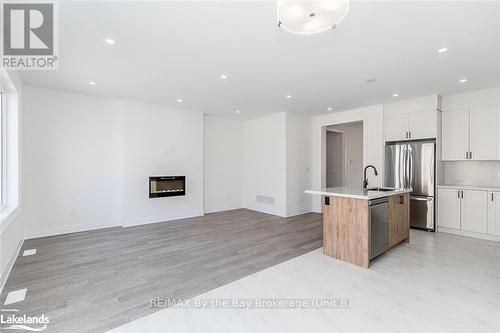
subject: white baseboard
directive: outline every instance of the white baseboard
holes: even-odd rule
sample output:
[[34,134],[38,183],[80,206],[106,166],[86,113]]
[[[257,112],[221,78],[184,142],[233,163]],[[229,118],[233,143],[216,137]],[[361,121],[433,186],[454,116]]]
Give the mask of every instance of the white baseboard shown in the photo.
[[273,205],[269,205],[270,207],[268,208],[264,206],[258,206],[260,207],[248,205],[243,208],[267,214],[283,217],[286,217],[286,214],[278,212],[277,211],[274,207]]
[[442,227],[438,227],[438,232],[443,232],[452,234],[481,239],[495,241],[500,242],[500,236],[496,236],[492,235],[473,232],[461,230],[459,230],[451,228]]
[[310,209],[305,208],[301,208],[299,209],[288,211],[287,212],[286,216],[289,217],[300,215],[312,212],[312,210]]
[[6,268],[5,269],[1,277],[0,278],[0,295],[2,292],[8,277],[15,262],[18,256],[24,242],[25,241],[21,239],[18,243],[17,247],[16,248],[10,258]]
[[160,216],[145,217],[125,219],[121,222],[123,227],[128,227],[148,224],[164,222],[174,220],[188,218],[203,216],[205,212],[198,210],[192,211],[177,212],[173,214],[169,214]]
[[35,230],[31,230],[25,231],[25,239],[29,239],[45,237],[65,234],[86,231],[94,230],[113,227],[121,226],[121,220],[111,220],[107,221],[96,222],[83,224],[60,226],[56,227],[46,228]]
[[204,208],[204,213],[210,213],[227,211],[231,210],[240,209],[244,208],[243,205],[217,205],[213,206],[209,206]]

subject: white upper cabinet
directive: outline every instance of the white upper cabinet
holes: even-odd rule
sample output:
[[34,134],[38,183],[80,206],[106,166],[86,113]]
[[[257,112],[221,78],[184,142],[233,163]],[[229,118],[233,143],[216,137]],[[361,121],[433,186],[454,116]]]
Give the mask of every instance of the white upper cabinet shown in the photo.
[[496,105],[495,106],[477,107],[470,109],[470,145],[471,159],[476,160],[498,160],[498,144],[499,134],[498,132],[500,129],[498,125],[499,121],[498,109]]
[[487,232],[488,209],[487,196],[488,192],[484,191],[470,190],[462,190],[463,196],[461,204],[461,214],[462,218],[461,223],[461,230],[469,231],[486,234]]
[[413,140],[420,139],[436,138],[436,111],[426,111],[422,112],[413,112],[408,114],[394,115],[385,117],[385,141]]
[[500,107],[496,105],[466,108],[459,110],[442,112],[442,161],[448,161],[475,160],[500,160]]
[[496,236],[500,236],[500,192],[488,192],[488,226],[487,230],[488,234]]
[[411,139],[419,139],[436,138],[436,129],[437,125],[436,114],[437,111],[425,111],[423,112],[417,112],[409,114],[409,134]]
[[442,160],[464,160],[468,157],[469,137],[469,122],[467,109],[447,112],[442,112]]
[[385,117],[385,141],[395,141],[407,139],[408,133],[408,115],[394,115],[396,116]]

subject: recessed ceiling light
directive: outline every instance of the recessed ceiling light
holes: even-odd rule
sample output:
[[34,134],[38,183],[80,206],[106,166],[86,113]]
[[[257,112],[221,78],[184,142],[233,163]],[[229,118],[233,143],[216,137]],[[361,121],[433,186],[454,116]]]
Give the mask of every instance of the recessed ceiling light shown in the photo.
[[462,83],[466,83],[468,80],[465,78],[461,79],[457,82],[464,84]]
[[439,53],[443,53],[448,51],[449,50],[445,47],[443,48],[441,48],[436,51]]
[[366,80],[365,79],[365,83],[372,83],[376,81],[376,79],[375,78],[371,78]]
[[237,114],[240,114],[240,111],[239,110],[235,110],[236,115]]
[[115,41],[113,39],[107,38],[105,40],[106,43],[111,45],[115,44]]
[[330,107],[327,108],[328,111],[332,111],[333,109]]
[[179,103],[182,103],[184,101],[181,99],[177,99],[178,104]]
[[96,82],[94,81],[89,81],[89,85],[94,86],[96,85]]
[[222,74],[221,76],[220,74],[220,78],[223,79],[227,79],[227,75]]
[[287,100],[288,99],[291,99],[293,97],[290,95],[286,95]]
[[395,93],[391,96],[393,97],[397,97],[400,95],[397,93]]

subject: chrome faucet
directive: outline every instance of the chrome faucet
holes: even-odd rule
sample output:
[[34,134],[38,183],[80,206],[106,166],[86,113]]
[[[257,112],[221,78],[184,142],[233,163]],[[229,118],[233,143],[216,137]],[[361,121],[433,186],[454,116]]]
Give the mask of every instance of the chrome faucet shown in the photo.
[[363,188],[365,188],[365,190],[368,186],[368,182],[366,173],[368,168],[372,168],[374,171],[375,176],[378,176],[378,172],[376,168],[372,165],[367,165],[364,169],[364,175],[363,184]]

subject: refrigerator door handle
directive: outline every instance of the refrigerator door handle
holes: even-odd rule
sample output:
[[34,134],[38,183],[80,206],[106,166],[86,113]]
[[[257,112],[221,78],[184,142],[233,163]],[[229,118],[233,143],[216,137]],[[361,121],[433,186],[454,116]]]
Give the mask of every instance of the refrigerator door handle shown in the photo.
[[408,152],[409,155],[408,162],[408,170],[409,174],[408,177],[409,181],[408,188],[411,188],[413,183],[413,155],[411,151]]
[[403,145],[402,149],[403,153],[403,188],[407,188],[407,151]]

